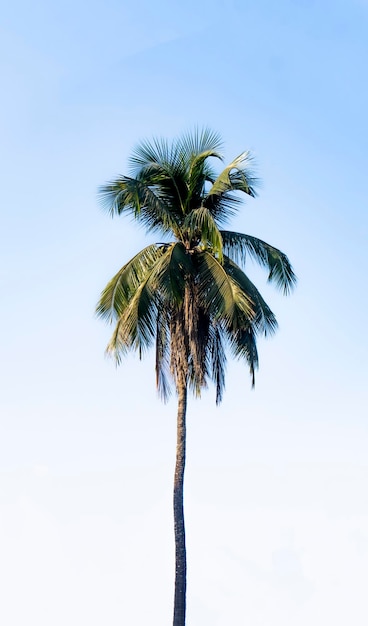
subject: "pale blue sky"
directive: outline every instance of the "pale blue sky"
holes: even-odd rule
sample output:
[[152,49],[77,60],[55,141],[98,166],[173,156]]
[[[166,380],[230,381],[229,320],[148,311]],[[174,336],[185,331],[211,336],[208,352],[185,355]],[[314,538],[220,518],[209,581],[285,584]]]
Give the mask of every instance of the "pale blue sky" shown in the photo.
[[243,624],[282,626],[366,625],[368,617],[364,583],[368,576],[367,347],[366,326],[367,224],[367,112],[368,3],[363,0],[254,2],[235,0],[176,3],[139,1],[134,3],[16,2],[3,8],[0,30],[2,181],[0,272],[2,299],[1,420],[0,579],[6,597],[0,609],[1,622],[9,626],[77,626],[81,623],[137,626],[170,624],[173,592],[173,544],[171,513],[171,487],[175,445],[175,398],[164,407],[155,395],[152,355],[143,363],[132,357],[118,371],[103,357],[110,330],[94,318],[94,306],[106,281],[146,240],[144,233],[125,220],[111,220],[100,212],[95,198],[98,185],[126,170],[129,153],[139,139],[157,135],[171,137],[202,124],[221,132],[228,161],[246,148],[254,152],[263,183],[258,199],[246,203],[231,227],[258,236],[288,252],[300,281],[296,293],[286,299],[266,285],[265,275],[254,267],[249,270],[279,318],[280,330],[270,342],[260,342],[260,365],[255,392],[251,391],[246,369],[229,363],[227,391],[222,407],[216,409],[212,389],[198,402],[190,402],[186,494],[189,561],[188,590],[188,626]]

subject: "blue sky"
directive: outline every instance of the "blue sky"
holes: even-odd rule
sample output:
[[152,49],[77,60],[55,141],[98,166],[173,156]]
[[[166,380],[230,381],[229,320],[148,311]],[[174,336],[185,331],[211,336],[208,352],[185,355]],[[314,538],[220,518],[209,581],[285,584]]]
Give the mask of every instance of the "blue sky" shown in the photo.
[[148,239],[127,220],[111,220],[98,209],[96,187],[127,168],[128,154],[140,139],[159,135],[170,138],[196,126],[208,126],[223,134],[227,161],[245,149],[253,150],[262,182],[258,199],[245,203],[231,227],[257,236],[287,251],[300,281],[293,297],[284,298],[268,286],[263,273],[253,266],[249,271],[277,315],[281,329],[272,341],[260,342],[260,368],[254,393],[240,364],[229,364],[226,395],[222,407],[216,409],[212,389],[189,407],[186,501],[188,537],[188,625],[243,623],[283,625],[366,624],[368,615],[363,584],[368,572],[366,333],[367,214],[366,205],[368,4],[363,0],[339,1],[224,2],[150,3],[145,0],[133,3],[15,3],[4,8],[0,30],[2,177],[0,276],[2,291],[1,425],[1,576],[5,599],[0,614],[6,625],[112,624],[170,624],[173,578],[171,487],[175,447],[175,399],[162,406],[155,393],[152,354],[142,363],[132,356],[117,370],[103,357],[110,330],[94,318],[94,307],[103,285]]

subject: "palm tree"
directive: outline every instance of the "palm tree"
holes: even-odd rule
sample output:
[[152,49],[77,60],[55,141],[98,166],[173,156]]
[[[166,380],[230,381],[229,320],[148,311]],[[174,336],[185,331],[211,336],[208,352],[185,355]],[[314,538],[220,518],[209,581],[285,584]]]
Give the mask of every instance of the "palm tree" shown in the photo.
[[221,159],[222,142],[217,134],[206,129],[186,135],[170,144],[165,140],[143,141],[135,150],[130,159],[130,176],[121,176],[101,188],[99,194],[103,206],[111,215],[130,214],[150,232],[159,233],[163,241],[148,245],[121,268],[104,289],[97,307],[98,315],[116,325],[107,350],[118,362],[130,350],[136,350],[141,358],[149,346],[156,345],[156,379],[158,390],[164,400],[168,398],[172,381],[178,398],[176,459],[173,500],[176,559],[173,626],[184,626],[186,607],[186,557],[183,494],[186,442],[186,414],[188,389],[198,396],[211,379],[215,384],[217,404],[221,401],[225,384],[226,349],[248,364],[253,385],[258,362],[256,340],[259,335],[271,335],[277,328],[276,318],[255,286],[241,268],[250,257],[268,270],[268,279],[287,294],[295,283],[295,276],[287,256],[278,249],[255,237],[221,229],[239,207],[241,192],[254,198],[256,181],[251,167],[252,159],[248,152],[241,153],[217,176],[212,163]]

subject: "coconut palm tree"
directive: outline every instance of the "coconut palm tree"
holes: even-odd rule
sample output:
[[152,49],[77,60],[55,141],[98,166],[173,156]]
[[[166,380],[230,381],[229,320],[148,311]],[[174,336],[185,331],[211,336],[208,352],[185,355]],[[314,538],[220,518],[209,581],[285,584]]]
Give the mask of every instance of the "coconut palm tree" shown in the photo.
[[116,325],[107,350],[118,361],[130,350],[138,351],[140,358],[150,346],[155,345],[157,387],[164,400],[169,397],[172,382],[178,397],[176,462],[174,480],[174,526],[176,558],[173,626],[184,626],[186,606],[186,558],[183,492],[186,445],[186,414],[188,389],[198,396],[211,379],[215,384],[217,404],[221,401],[225,384],[226,350],[247,363],[253,385],[258,362],[256,340],[259,335],[271,335],[277,328],[276,318],[254,285],[243,270],[249,257],[266,268],[269,280],[287,294],[295,283],[295,276],[287,256],[278,249],[255,237],[222,229],[224,225],[240,206],[242,193],[254,198],[256,181],[252,169],[251,155],[244,151],[217,175],[213,165],[221,159],[222,141],[217,134],[206,129],[185,135],[172,143],[162,140],[140,143],[130,158],[130,175],[119,177],[101,188],[99,194],[103,206],[111,215],[130,214],[150,232],[159,233],[162,241],[148,245],[122,267],[104,289],[97,307],[98,315]]

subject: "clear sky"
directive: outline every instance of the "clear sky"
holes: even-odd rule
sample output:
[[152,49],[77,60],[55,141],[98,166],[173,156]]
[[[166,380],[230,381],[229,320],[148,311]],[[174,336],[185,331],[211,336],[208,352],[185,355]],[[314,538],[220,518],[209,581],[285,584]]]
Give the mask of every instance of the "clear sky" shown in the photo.
[[0,621],[5,626],[162,625],[171,624],[174,570],[171,494],[175,448],[175,398],[164,407],[155,394],[152,354],[142,363],[132,356],[117,370],[103,355],[111,331],[94,317],[95,302],[108,279],[147,241],[145,233],[124,219],[111,220],[97,207],[96,188],[114,175],[127,172],[127,157],[138,140],[155,136],[173,137],[195,126],[209,126],[223,135],[228,161],[245,149],[254,151],[263,183],[257,200],[248,200],[231,227],[260,237],[288,253],[300,281],[294,296],[285,299],[267,285],[264,273],[250,266],[249,271],[278,317],[280,330],[272,340],[259,342],[260,367],[254,392],[244,367],[229,363],[226,396],[220,408],[215,407],[213,389],[189,404],[186,509],[188,541],[188,626],[324,626],[367,625],[366,586],[368,570],[367,278],[367,108],[368,2],[364,0],[253,0],[99,2],[14,1],[3,7],[0,34],[1,99],[1,307],[0,570],[1,590]]

